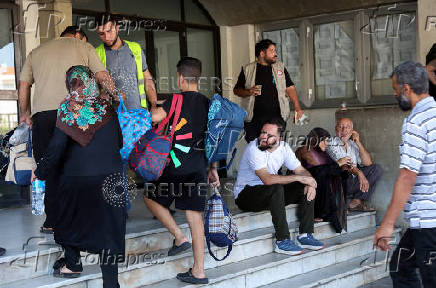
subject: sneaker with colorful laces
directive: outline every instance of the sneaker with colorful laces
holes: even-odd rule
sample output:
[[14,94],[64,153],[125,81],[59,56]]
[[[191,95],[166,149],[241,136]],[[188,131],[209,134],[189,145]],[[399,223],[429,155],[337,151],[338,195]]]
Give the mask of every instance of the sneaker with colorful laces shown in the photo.
[[274,250],[275,252],[289,255],[298,255],[304,253],[304,249],[303,249],[299,246],[293,241],[289,239],[285,239],[285,240],[275,242],[275,248]]
[[302,236],[298,236],[297,239],[300,244],[301,247],[306,248],[312,250],[319,250],[324,248],[325,246],[323,243],[313,237],[313,235],[309,233],[304,234]]

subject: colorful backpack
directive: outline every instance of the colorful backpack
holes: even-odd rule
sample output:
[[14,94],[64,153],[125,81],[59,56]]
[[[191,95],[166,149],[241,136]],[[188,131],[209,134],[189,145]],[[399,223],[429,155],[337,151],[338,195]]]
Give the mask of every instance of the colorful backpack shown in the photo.
[[[159,124],[157,128],[147,131],[139,140],[130,154],[129,161],[129,167],[133,170],[147,182],[156,181],[161,175],[164,169],[169,162],[169,156],[175,152],[171,151],[173,138],[180,115],[183,101],[183,96],[180,94],[174,94],[170,110],[166,118]],[[163,135],[163,130],[173,115],[174,115],[171,132],[171,135]]]
[[[205,144],[206,156],[210,164],[221,160],[226,160],[228,155],[232,150],[240,134],[244,127],[244,121],[247,115],[244,109],[227,99],[218,94],[215,94],[210,103],[207,128],[208,128]],[[236,148],[232,151],[232,156],[226,168],[229,169],[236,153]]]
[[[232,250],[232,246],[238,239],[238,229],[236,223],[227,208],[224,201],[220,195],[217,188],[215,188],[215,192],[208,200],[205,211],[205,219],[204,228],[206,241],[209,253],[216,261],[221,261],[228,257]],[[218,259],[213,253],[210,244],[211,242],[218,247],[228,247],[226,255],[222,259]]]
[[120,125],[122,133],[123,139],[123,146],[120,151],[121,157],[125,164],[128,160],[131,152],[135,144],[145,133],[151,129],[152,121],[150,112],[148,110],[140,108],[138,109],[127,110],[123,102],[121,95],[118,94],[120,101],[118,108],[118,118]]

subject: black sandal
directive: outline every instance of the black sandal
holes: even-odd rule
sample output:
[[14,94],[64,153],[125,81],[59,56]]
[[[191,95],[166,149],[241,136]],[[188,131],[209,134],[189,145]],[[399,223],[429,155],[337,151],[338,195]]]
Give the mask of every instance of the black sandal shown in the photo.
[[55,263],[53,265],[53,269],[56,270],[61,269],[66,263],[65,258],[63,257],[55,261]]
[[60,269],[54,271],[53,276],[57,278],[65,278],[72,279],[80,277],[81,273],[69,273],[71,272],[66,273],[60,272]]
[[[69,279],[76,278],[80,277],[81,273],[82,272],[66,272],[68,273],[61,272],[62,267],[66,266],[63,264],[60,268],[54,269],[53,274],[54,277],[59,278],[67,278]],[[60,262],[57,262],[63,259],[65,258],[62,258],[55,262],[55,264],[53,267]]]
[[173,240],[173,246],[169,249],[168,254],[168,256],[174,256],[183,252],[191,248],[193,246],[188,241],[183,243],[179,246],[178,247],[175,243],[175,240]]
[[192,273],[192,268],[190,268],[188,272],[182,273],[177,274],[177,277],[175,277],[183,282],[184,282],[192,284],[207,284],[209,283],[209,279],[207,278],[196,278]]
[[54,232],[53,228],[47,228],[43,226],[41,226],[40,229],[40,233],[49,234],[53,234]]

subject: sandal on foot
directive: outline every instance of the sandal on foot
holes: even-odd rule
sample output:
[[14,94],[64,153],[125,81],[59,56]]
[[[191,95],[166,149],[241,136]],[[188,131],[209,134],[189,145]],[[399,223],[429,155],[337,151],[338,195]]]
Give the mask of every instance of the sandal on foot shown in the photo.
[[53,272],[53,276],[57,278],[67,278],[71,279],[72,278],[76,278],[80,277],[81,273],[82,272],[66,272],[68,273],[61,272],[62,267],[58,269],[55,269]]
[[53,269],[55,270],[57,270],[61,269],[64,265],[65,267],[66,262],[64,257],[61,258],[55,261],[54,265],[53,263]]
[[41,226],[40,229],[40,233],[49,234],[53,234],[54,232],[53,228],[47,228],[43,226]]
[[168,256],[174,256],[183,252],[191,248],[192,247],[191,243],[187,242],[185,242],[178,246],[175,243],[175,239],[173,242],[173,246],[169,249],[168,254]]
[[182,273],[177,274],[177,277],[175,277],[183,282],[184,282],[192,284],[207,284],[209,283],[209,279],[207,278],[196,278],[192,273],[192,268],[190,268],[188,272]]
[[352,212],[371,212],[375,211],[375,209],[370,207],[365,204],[358,204],[357,206],[348,208],[349,211]]
[[69,279],[76,278],[80,277],[81,273],[65,273],[58,271],[56,274],[54,271],[53,275],[54,277],[59,278],[67,278]]

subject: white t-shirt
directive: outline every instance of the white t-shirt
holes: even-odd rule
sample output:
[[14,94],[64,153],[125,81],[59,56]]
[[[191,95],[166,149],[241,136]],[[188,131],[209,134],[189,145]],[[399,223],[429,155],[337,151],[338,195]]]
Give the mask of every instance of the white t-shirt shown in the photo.
[[234,197],[237,198],[239,193],[243,190],[246,185],[252,186],[261,185],[265,185],[262,181],[255,173],[255,171],[265,168],[271,174],[277,175],[280,168],[284,165],[290,170],[294,170],[302,164],[300,162],[296,157],[290,146],[283,141],[281,141],[279,147],[272,152],[259,150],[257,146],[257,138],[249,143],[244,152],[239,167],[237,180],[234,187]]

